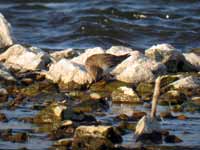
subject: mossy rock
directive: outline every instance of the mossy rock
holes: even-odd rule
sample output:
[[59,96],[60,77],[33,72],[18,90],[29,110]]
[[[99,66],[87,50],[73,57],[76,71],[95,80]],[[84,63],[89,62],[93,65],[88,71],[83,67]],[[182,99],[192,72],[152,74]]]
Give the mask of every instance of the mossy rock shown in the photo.
[[102,97],[105,97],[110,96],[111,93],[118,88],[122,86],[131,86],[130,84],[119,81],[112,81],[108,82],[101,80],[103,81],[100,81],[91,85],[90,90],[91,92],[95,92],[99,93]]
[[53,103],[45,108],[46,109],[41,110],[34,118],[34,123],[41,124],[50,124],[59,123],[62,119],[62,112],[67,109],[66,104],[61,103],[57,103],[55,102]]
[[[141,104],[144,102],[138,97],[137,93],[130,88],[124,87],[119,87],[117,90],[113,91],[111,96],[113,104],[114,103],[128,103],[137,104]],[[129,91],[126,91],[127,90]]]
[[15,90],[17,91],[12,91],[14,92],[22,94],[26,96],[35,96],[43,92],[50,93],[48,92],[53,90],[55,91],[57,90],[57,86],[51,82],[47,80],[43,80],[45,81],[37,82],[36,82],[28,86],[24,87],[20,88],[22,87],[17,87],[19,88]]
[[152,95],[153,95],[154,85],[153,83],[139,83],[139,84],[136,89],[136,90],[138,94],[141,98],[143,100],[147,100],[147,101],[151,99]]
[[83,89],[86,89],[88,85],[81,85],[77,83],[72,81],[72,82],[67,83],[63,83],[61,82],[58,84],[60,91],[67,92],[71,91],[75,91],[79,90],[79,91]]
[[182,93],[178,91],[174,90],[171,90],[165,93],[159,97],[159,104],[162,105],[167,105],[171,104],[173,105],[180,104],[184,103],[187,99],[187,97]]
[[110,141],[103,137],[98,137],[88,136],[84,136],[80,138],[74,138],[72,145],[72,150],[80,150],[78,149],[83,150],[114,150],[114,144]]

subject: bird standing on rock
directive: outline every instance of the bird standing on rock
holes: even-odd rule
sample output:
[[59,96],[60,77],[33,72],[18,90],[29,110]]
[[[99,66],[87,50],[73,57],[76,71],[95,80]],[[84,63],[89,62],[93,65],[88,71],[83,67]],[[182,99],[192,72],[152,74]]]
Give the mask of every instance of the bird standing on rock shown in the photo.
[[92,80],[96,82],[97,81],[103,78],[108,76],[111,69],[117,65],[130,56],[130,54],[127,54],[118,56],[106,53],[102,53],[104,54],[95,54],[87,58],[86,62],[85,63],[86,70],[87,70],[89,74],[92,78]]

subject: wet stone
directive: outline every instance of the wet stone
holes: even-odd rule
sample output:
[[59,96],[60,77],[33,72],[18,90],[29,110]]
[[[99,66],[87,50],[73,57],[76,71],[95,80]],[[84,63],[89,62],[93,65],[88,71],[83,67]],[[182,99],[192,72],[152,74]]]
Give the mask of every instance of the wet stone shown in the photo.
[[182,142],[182,140],[176,136],[174,135],[170,135],[166,136],[164,140],[165,140],[166,143],[178,143]]
[[62,139],[60,139],[54,143],[54,146],[62,146],[71,147],[72,145],[73,140],[72,139],[64,138]]
[[29,78],[23,78],[21,81],[23,84],[28,85],[32,84],[34,82],[33,79]]
[[171,112],[161,112],[160,115],[160,117],[167,119],[172,119],[177,118],[173,116]]
[[136,111],[134,112],[133,113],[131,118],[134,120],[138,120],[142,118],[144,116],[148,114],[146,112]]
[[8,120],[5,114],[4,113],[0,113],[0,122],[7,122]]
[[137,137],[136,142],[140,142],[139,141],[146,144],[152,144],[150,143],[161,144],[162,142],[162,134],[160,132],[154,131],[151,133],[145,133]]
[[188,118],[188,117],[184,115],[180,115],[176,117],[177,119],[182,120],[187,120]]
[[134,103],[139,104],[143,103],[138,96],[135,91],[132,90],[134,89],[127,87],[123,86],[125,87],[120,87],[116,90],[112,92],[111,96],[112,98],[112,102],[115,103]]

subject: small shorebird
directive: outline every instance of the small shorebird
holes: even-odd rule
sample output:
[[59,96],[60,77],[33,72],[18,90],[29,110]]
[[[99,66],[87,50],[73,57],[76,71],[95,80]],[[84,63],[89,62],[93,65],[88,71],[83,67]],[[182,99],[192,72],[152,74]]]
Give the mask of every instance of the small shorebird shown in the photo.
[[118,56],[110,54],[104,53],[102,54],[95,54],[87,58],[86,62],[85,63],[86,70],[87,70],[89,74],[95,82],[105,77],[109,77],[110,74],[109,73],[111,69],[120,63],[128,57],[131,55],[129,54],[127,54]]

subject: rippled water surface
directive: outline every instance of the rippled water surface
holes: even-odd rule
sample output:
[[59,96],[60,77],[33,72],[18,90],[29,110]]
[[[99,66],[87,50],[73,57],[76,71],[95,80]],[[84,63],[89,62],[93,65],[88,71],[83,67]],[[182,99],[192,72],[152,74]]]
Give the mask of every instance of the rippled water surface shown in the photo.
[[43,48],[60,49],[71,47],[84,49],[85,48],[99,46],[108,48],[112,45],[123,45],[143,50],[154,44],[166,42],[172,44],[176,47],[185,51],[191,48],[195,48],[200,47],[199,39],[200,39],[200,0],[115,0],[38,0],[0,0],[0,10],[12,24],[16,38],[19,42],[33,44]]

